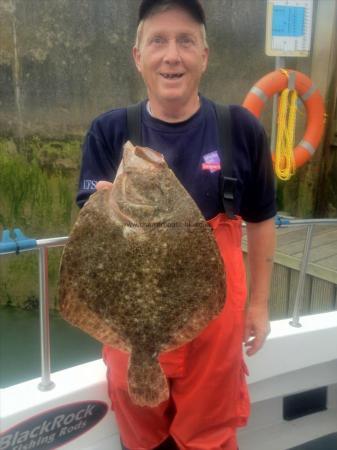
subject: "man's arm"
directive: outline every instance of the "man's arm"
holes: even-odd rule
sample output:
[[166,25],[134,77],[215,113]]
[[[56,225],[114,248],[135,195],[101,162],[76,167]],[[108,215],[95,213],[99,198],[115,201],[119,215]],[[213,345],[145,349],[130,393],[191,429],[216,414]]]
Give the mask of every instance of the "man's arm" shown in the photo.
[[247,310],[246,317],[244,341],[247,348],[247,355],[250,356],[256,353],[263,345],[266,338],[270,331],[268,304],[269,295],[275,245],[275,229],[274,218],[257,223],[251,222],[247,224],[248,256],[248,262],[250,274],[249,304]]

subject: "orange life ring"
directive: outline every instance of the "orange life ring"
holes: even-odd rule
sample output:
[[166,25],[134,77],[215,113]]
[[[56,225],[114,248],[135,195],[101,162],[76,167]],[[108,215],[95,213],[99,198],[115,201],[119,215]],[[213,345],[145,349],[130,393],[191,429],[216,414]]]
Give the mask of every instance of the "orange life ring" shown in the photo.
[[282,92],[286,88],[295,89],[306,107],[307,118],[306,129],[303,138],[294,150],[294,156],[296,167],[299,167],[306,163],[313,155],[321,140],[324,129],[324,122],[325,110],[323,100],[319,91],[308,77],[299,71],[288,70],[277,70],[268,74],[260,79],[249,92],[244,100],[243,105],[254,115],[259,118],[268,99],[275,94]]

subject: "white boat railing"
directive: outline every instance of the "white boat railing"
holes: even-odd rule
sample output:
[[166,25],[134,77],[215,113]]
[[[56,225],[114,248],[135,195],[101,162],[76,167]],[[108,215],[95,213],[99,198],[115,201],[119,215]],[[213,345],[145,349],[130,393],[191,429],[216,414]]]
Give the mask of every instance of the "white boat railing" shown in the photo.
[[276,224],[278,227],[295,226],[293,225],[300,226],[298,225],[307,226],[306,236],[301,263],[299,277],[294,304],[292,319],[289,324],[294,327],[301,327],[300,320],[300,314],[302,309],[303,303],[305,280],[311,247],[314,227],[316,225],[337,225],[337,219],[282,219],[282,217],[276,217]]
[[[48,248],[64,247],[69,237],[60,237],[36,240],[26,238],[17,228],[13,235],[19,237],[16,239],[10,239],[9,233],[5,229],[3,239],[0,245],[0,255],[17,254],[29,251],[38,250],[39,254],[39,311],[41,362],[41,380],[37,387],[42,391],[48,391],[54,388],[55,384],[51,379],[50,348],[49,302],[48,260]],[[28,247],[27,243],[28,239],[30,241]]]
[[55,384],[50,377],[51,372],[50,357],[50,336],[49,313],[49,293],[48,286],[49,288],[48,271],[48,249],[57,247],[64,246],[68,239],[68,237],[61,237],[57,238],[43,239],[37,241],[37,246],[39,253],[39,297],[40,329],[41,366],[41,380],[38,386],[41,391],[47,391],[54,388]]
[[[54,388],[55,384],[51,379],[50,350],[49,302],[48,283],[48,248],[64,247],[69,237],[60,237],[36,240],[28,238],[18,229],[13,230],[14,239],[12,239],[8,230],[4,230],[2,241],[0,241],[0,256],[11,254],[18,254],[29,251],[38,250],[39,254],[39,305],[40,327],[41,367],[41,380],[38,386],[39,390],[44,391],[48,391]],[[301,327],[300,321],[300,317],[303,301],[305,276],[307,271],[314,227],[318,225],[333,225],[337,226],[337,219],[290,219],[277,216],[275,222],[277,228],[281,228],[301,225],[307,227],[306,237],[301,265],[292,318],[289,324],[294,327]]]

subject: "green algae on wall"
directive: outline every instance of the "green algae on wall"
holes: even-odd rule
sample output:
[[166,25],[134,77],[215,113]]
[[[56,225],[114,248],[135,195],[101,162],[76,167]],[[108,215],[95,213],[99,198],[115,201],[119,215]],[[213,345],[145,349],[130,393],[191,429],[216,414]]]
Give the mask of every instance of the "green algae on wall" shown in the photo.
[[[5,228],[11,229],[20,228],[26,236],[38,239],[48,237],[54,237],[68,234],[77,212],[77,208],[74,201],[76,193],[79,166],[81,139],[59,140],[47,140],[34,136],[21,141],[8,138],[0,138],[0,231]],[[19,255],[10,255],[0,258],[0,305],[17,306],[25,308],[30,308],[34,306],[38,297],[38,261],[36,252]],[[58,268],[61,251],[57,248],[49,251],[50,300],[53,307],[57,305],[57,290]]]
[[[277,201],[278,209],[286,212],[290,215],[303,218],[323,217],[327,217],[335,218],[337,214],[337,178],[334,173],[337,173],[337,152],[333,153],[329,163],[329,169],[326,173],[326,178],[323,184],[319,184],[319,180],[317,176],[317,161],[311,162],[297,170],[296,174],[287,182],[277,180]],[[319,203],[319,208],[315,207]]]

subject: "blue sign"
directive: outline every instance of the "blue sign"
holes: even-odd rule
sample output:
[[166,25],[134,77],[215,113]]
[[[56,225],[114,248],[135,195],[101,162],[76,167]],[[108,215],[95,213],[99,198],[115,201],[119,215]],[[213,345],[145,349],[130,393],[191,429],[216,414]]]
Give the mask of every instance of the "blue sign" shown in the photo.
[[305,8],[306,7],[298,7],[288,6],[274,5],[272,13],[272,36],[297,37],[304,35]]

